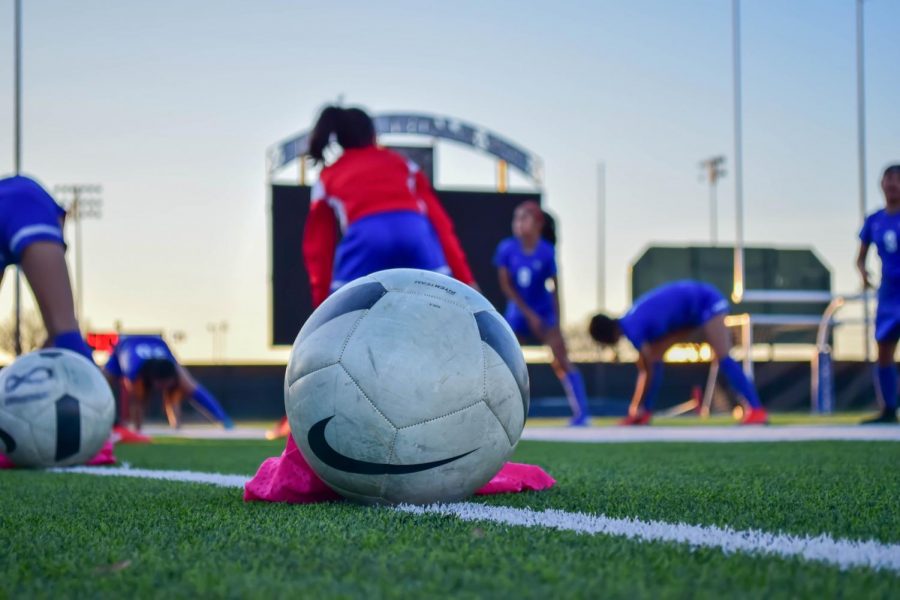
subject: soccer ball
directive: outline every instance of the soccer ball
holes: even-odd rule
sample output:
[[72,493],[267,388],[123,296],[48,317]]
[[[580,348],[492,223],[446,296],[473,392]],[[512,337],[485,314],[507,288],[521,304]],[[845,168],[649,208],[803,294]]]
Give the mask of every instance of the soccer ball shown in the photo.
[[330,296],[306,321],[293,346],[285,378],[285,404],[294,439],[308,463],[328,486],[351,500],[375,504],[447,502],[467,497],[495,476],[515,447],[523,429],[529,405],[529,383],[525,360],[512,330],[484,297],[468,286],[438,273],[411,269],[381,271],[354,281]]
[[0,451],[7,455],[17,466],[30,467],[66,466],[86,462],[98,452],[110,434],[115,414],[115,403],[110,387],[98,368],[90,361],[75,352],[56,348],[35,351],[19,358],[0,372]]

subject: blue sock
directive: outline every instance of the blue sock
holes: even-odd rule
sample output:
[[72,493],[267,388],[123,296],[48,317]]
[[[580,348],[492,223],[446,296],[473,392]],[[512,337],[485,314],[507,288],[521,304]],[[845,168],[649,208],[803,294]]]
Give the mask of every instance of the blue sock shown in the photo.
[[763,408],[755,388],[752,382],[748,379],[740,365],[736,361],[730,357],[725,357],[719,360],[719,366],[729,383],[747,402],[751,408],[756,409]]
[[53,341],[53,346],[59,348],[70,350],[82,355],[92,362],[93,360],[92,350],[86,343],[79,331],[74,330],[58,334]]
[[877,366],[877,379],[884,407],[886,411],[896,410],[897,406],[898,382],[898,378],[896,366],[892,364],[887,366]]
[[233,424],[231,420],[220,405],[209,391],[202,386],[198,385],[192,397],[206,410],[218,420],[227,428],[231,428]]
[[644,396],[643,409],[647,412],[651,412],[654,410],[656,399],[660,390],[663,377],[663,362],[657,362],[652,365],[650,376],[651,376],[650,385]]
[[583,379],[578,370],[573,370],[565,374],[565,381],[564,385],[571,394],[572,401],[574,399],[573,408],[573,420],[581,420],[588,417],[588,407],[586,391]]

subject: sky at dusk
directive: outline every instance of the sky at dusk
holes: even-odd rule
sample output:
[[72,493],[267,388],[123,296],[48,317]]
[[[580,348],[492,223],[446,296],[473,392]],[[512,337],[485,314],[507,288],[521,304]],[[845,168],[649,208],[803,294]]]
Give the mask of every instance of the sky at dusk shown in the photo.
[[[650,243],[708,243],[708,188],[700,178],[699,160],[725,154],[728,172],[719,189],[719,238],[726,243],[735,239],[730,0],[608,0],[593,2],[403,2],[177,1],[24,0],[23,170],[45,184],[94,183],[103,185],[103,218],[83,222],[85,321],[94,329],[110,329],[117,320],[127,329],[185,333],[173,348],[184,361],[207,361],[213,352],[208,323],[228,322],[224,358],[233,361],[285,360],[287,351],[270,349],[266,148],[310,126],[322,106],[339,98],[374,112],[405,111],[447,115],[488,127],[539,155],[543,159],[545,204],[559,217],[564,319],[571,324],[584,322],[598,307],[597,167],[606,169],[606,308],[616,313],[628,307],[628,265]],[[746,0],[742,3],[745,238],[749,245],[811,246],[831,269],[836,292],[858,289],[854,264],[859,224],[856,109],[855,5],[854,0]],[[874,210],[883,202],[878,183],[883,166],[900,160],[900,80],[898,76],[900,1],[866,0],[867,209]],[[0,174],[13,170],[13,1],[3,0],[0,9],[0,93]],[[494,186],[494,161],[471,150],[443,143],[438,146],[438,187]],[[11,315],[11,269],[0,291],[0,315]]]

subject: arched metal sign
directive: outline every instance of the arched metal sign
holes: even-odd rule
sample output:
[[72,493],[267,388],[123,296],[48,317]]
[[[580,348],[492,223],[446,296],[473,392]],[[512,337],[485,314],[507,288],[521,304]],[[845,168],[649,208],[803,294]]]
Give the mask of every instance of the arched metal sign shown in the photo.
[[[491,155],[515,168],[539,186],[542,179],[542,163],[539,157],[523,148],[487,129],[452,117],[409,113],[386,113],[373,116],[377,135],[412,135],[449,140],[466,145]],[[270,148],[267,154],[269,175],[308,152],[309,132],[304,132]]]

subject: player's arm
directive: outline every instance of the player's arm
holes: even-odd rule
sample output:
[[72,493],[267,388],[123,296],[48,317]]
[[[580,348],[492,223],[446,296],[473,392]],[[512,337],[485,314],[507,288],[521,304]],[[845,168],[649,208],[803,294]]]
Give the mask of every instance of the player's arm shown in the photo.
[[636,365],[638,373],[632,398],[629,410],[629,415],[635,415],[639,413],[641,408],[645,404],[646,397],[654,376],[652,368],[647,356],[642,351],[638,357]]
[[861,278],[864,290],[872,287],[868,272],[866,268],[866,261],[869,248],[869,244],[865,242],[861,242],[859,248],[856,262],[856,266]]
[[543,323],[540,317],[525,302],[518,293],[512,282],[509,270],[503,266],[498,266],[498,275],[500,287],[505,297],[516,305],[525,317],[534,334],[540,337],[543,333]]
[[415,176],[416,194],[426,204],[427,216],[434,227],[453,277],[478,289],[466,256],[456,235],[452,221],[434,194],[428,181],[421,171],[416,171]]
[[551,278],[553,288],[552,293],[554,304],[554,308],[557,319],[557,322],[561,328],[562,322],[560,294],[560,287],[558,275],[553,275]]
[[313,201],[305,224],[303,236],[302,251],[310,282],[313,306],[316,307],[326,299],[330,290],[335,251],[337,244],[337,221],[333,211],[324,199],[320,198]]

